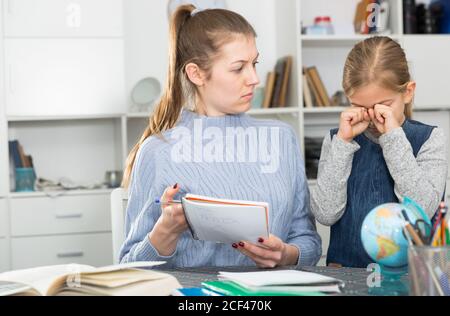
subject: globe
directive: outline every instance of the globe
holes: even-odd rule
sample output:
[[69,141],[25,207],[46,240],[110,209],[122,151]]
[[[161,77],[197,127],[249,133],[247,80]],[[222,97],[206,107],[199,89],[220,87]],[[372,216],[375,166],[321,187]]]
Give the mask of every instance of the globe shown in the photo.
[[420,207],[410,199],[404,198],[403,203],[389,203],[380,205],[371,210],[366,217],[363,222],[361,230],[361,238],[363,246],[367,253],[380,267],[383,274],[394,278],[399,277],[407,272],[408,264],[408,254],[407,252],[409,243],[403,232],[405,221],[401,211],[404,209],[410,221],[414,224],[420,217],[427,223],[429,223],[429,219]]

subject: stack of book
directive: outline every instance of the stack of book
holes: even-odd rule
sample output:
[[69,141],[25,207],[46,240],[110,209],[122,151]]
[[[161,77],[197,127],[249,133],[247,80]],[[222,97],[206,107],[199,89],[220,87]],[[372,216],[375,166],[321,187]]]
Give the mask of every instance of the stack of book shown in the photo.
[[263,108],[287,107],[287,99],[288,87],[293,61],[292,56],[287,56],[282,58],[277,61],[274,71],[268,73],[266,83],[265,93],[263,103]]
[[219,281],[206,281],[201,285],[210,290],[228,296],[306,296],[316,296],[340,293],[341,289],[344,285],[343,281],[330,277],[314,273],[294,270],[275,270],[271,271],[251,272],[240,272],[236,273],[224,272],[219,272]]
[[316,66],[311,67],[303,68],[303,88],[304,106],[308,108],[317,107],[327,107],[331,106],[330,98],[323,82],[320,76]]
[[165,296],[177,289],[182,287],[176,278],[169,274],[148,269],[162,264],[165,262],[134,262],[125,264],[96,268],[91,266],[76,264],[49,266],[7,272],[0,274],[0,296],[118,296]]
[[361,0],[358,4],[355,11],[354,24],[354,29],[356,34],[375,34],[390,33],[388,28],[389,20],[389,16],[390,6],[389,1],[385,0]]
[[14,141],[9,141],[9,151],[10,157],[11,157],[15,168],[33,168],[33,164],[32,157],[29,155],[25,155],[25,153],[23,147],[19,142],[18,140],[12,140]]

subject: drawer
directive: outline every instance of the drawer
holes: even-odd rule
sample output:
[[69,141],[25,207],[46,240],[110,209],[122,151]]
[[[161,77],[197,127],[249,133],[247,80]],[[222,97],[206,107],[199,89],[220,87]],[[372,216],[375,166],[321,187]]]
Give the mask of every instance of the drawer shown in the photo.
[[7,215],[7,204],[6,200],[0,200],[0,238],[3,237],[5,237],[7,234],[7,226],[8,222]]
[[8,245],[6,239],[0,239],[0,272],[4,272],[10,270],[9,267],[9,252]]
[[30,236],[93,232],[111,232],[110,205],[109,195],[93,195],[91,196],[66,196],[54,198],[46,197],[11,199],[11,235],[15,237],[20,236]]
[[70,263],[85,264],[95,266],[103,266],[113,264],[112,247],[112,238],[110,233],[100,233],[98,234],[89,234],[61,236],[39,237],[12,238],[12,266],[13,270],[49,265],[70,264]]

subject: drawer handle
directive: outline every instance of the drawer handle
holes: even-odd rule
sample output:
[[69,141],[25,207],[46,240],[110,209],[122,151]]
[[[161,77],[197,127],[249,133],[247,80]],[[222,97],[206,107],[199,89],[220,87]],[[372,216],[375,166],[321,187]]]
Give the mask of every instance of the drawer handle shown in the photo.
[[60,258],[69,258],[82,257],[84,256],[84,252],[70,252],[68,253],[61,253],[57,254],[57,257]]
[[59,215],[55,215],[55,218],[58,219],[67,219],[82,218],[83,214],[82,213],[79,213],[75,214],[71,214]]

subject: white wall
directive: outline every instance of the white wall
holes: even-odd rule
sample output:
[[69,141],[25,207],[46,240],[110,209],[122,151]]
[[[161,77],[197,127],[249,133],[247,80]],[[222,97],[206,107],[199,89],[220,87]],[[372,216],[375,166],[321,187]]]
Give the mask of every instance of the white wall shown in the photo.
[[[129,106],[131,105],[130,94],[132,89],[136,82],[145,77],[150,76],[157,78],[164,88],[167,69],[168,57],[168,26],[166,1],[133,0],[124,2],[125,46],[126,90]],[[258,35],[257,44],[260,55],[260,63],[257,67],[262,86],[265,82],[267,73],[273,69],[276,61],[276,39],[274,6],[277,4],[272,0],[227,0],[227,8],[243,15],[254,27]]]
[[124,20],[125,54],[125,63],[126,93],[129,106],[131,104],[130,97],[130,93],[136,82],[145,77],[149,76],[157,78],[163,87],[166,78],[168,53],[168,23],[167,16],[166,1],[133,0],[129,1],[124,1]]

